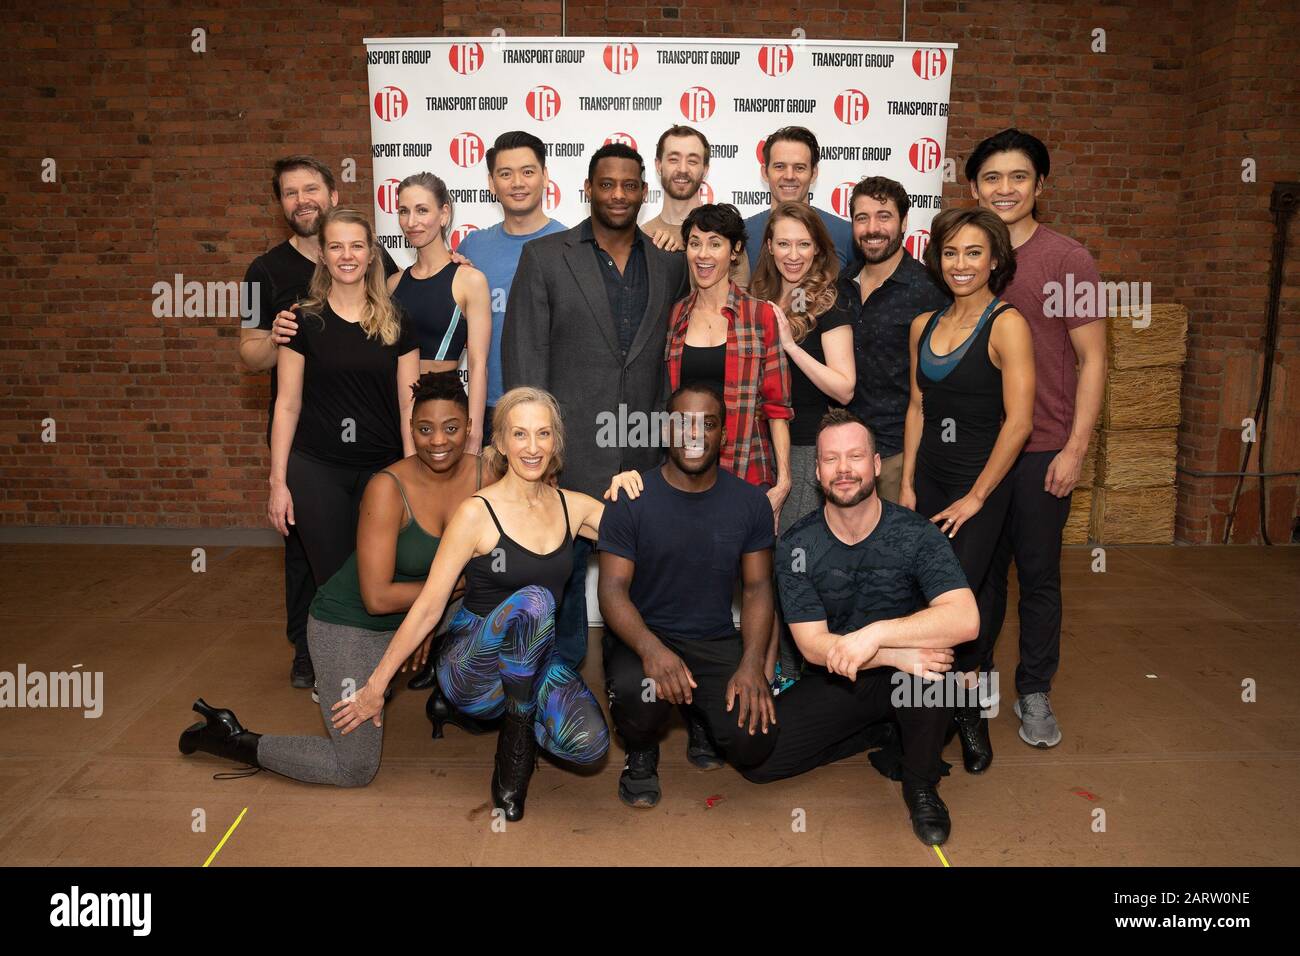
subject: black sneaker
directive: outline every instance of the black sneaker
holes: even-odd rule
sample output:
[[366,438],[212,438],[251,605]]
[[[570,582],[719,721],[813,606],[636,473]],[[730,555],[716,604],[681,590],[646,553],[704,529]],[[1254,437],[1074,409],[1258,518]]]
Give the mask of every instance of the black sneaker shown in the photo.
[[725,763],[714,746],[704,721],[692,712],[687,710],[686,717],[689,733],[687,752],[688,762],[697,769],[710,770],[721,768]]
[[659,750],[657,745],[652,749],[627,752],[625,765],[619,781],[619,797],[626,805],[636,808],[653,808],[659,801],[661,794],[657,769]]
[[304,650],[295,654],[291,670],[291,684],[294,688],[303,689],[314,689],[316,681],[314,671],[310,657]]
[[932,846],[943,844],[950,835],[951,823],[947,807],[939,796],[934,786],[915,786],[905,781],[902,786],[904,799],[909,811],[912,826],[915,834],[924,844]]

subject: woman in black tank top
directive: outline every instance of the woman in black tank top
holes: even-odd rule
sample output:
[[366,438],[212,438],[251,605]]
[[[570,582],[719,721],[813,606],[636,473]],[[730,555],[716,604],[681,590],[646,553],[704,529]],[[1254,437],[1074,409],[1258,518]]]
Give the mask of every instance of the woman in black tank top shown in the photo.
[[[949,539],[983,613],[991,598],[981,588],[1001,534],[1010,501],[1010,483],[1003,480],[1031,433],[1034,390],[1034,361],[1030,328],[1020,313],[996,297],[1014,275],[1014,255],[1006,226],[996,214],[979,208],[942,212],[931,225],[931,241],[925,253],[927,268],[954,296],[952,305],[913,320],[910,336],[912,383],[904,437],[904,459],[900,503],[930,518]],[[986,721],[981,717],[980,698],[986,701],[996,693],[996,687],[976,689],[977,673],[989,637],[982,631],[977,640],[956,646],[953,667],[970,693],[960,700],[951,734],[960,733],[965,767],[971,773],[984,772],[992,760]]]
[[404,235],[417,252],[416,263],[388,278],[388,290],[405,311],[420,348],[420,372],[458,370],[462,354],[467,352],[466,369],[471,420],[466,453],[479,454],[482,444],[487,386],[487,359],[491,347],[492,325],[489,287],[485,275],[471,265],[452,262],[445,235],[453,214],[452,200],[442,179],[424,171],[405,178],[397,189],[398,221]]
[[510,821],[522,817],[537,744],[563,759],[585,764],[598,760],[608,749],[608,732],[601,708],[579,675],[555,654],[554,629],[556,604],[572,569],[572,541],[576,534],[596,540],[604,504],[586,495],[559,489],[554,482],[563,464],[564,432],[555,398],[538,388],[516,388],[505,394],[495,408],[492,443],[484,454],[486,467],[500,478],[460,505],[444,533],[426,584],[365,686],[351,700],[340,703],[333,723],[344,733],[380,715],[384,690],[405,658],[436,625],[463,570],[467,586],[462,607],[454,619],[436,660],[439,683],[453,706],[477,719],[503,715],[491,791],[494,803]]

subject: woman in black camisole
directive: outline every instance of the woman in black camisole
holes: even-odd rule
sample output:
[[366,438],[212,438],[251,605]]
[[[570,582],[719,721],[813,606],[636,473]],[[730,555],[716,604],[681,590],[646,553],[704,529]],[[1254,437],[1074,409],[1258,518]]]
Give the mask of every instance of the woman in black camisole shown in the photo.
[[398,222],[408,243],[416,250],[416,262],[388,278],[388,290],[410,318],[411,332],[420,348],[420,373],[458,370],[463,354],[466,359],[470,420],[467,453],[477,455],[481,451],[487,389],[487,363],[492,337],[492,319],[489,287],[485,275],[470,264],[454,262],[445,237],[453,216],[452,200],[443,179],[426,171],[406,177],[397,188]]
[[555,398],[539,388],[516,388],[505,394],[494,409],[492,442],[484,453],[485,464],[500,479],[460,505],[446,529],[424,587],[368,681],[352,699],[336,705],[334,724],[345,734],[368,720],[380,721],[384,690],[403,662],[436,625],[463,570],[466,586],[462,608],[453,620],[437,657],[438,680],[450,703],[478,719],[503,715],[491,788],[494,803],[510,821],[521,818],[537,745],[564,759],[585,765],[602,758],[608,747],[608,731],[600,706],[579,675],[554,652],[555,607],[572,570],[572,537],[597,538],[604,504],[584,494],[559,489],[554,481],[563,463],[564,432]]
[[[910,332],[912,386],[905,424],[902,484],[899,503],[929,517],[950,540],[971,589],[979,596],[1010,506],[1010,484],[1003,481],[1032,431],[1035,369],[1031,333],[1025,317],[997,296],[1013,278],[1015,262],[1008,230],[997,215],[982,209],[948,210],[935,218],[924,260],[934,277],[955,297],[951,306],[915,317]],[[973,689],[989,638],[982,633],[977,640],[956,646],[954,668],[973,692],[957,706],[952,734],[960,734],[966,771],[982,773],[992,760],[988,729]],[[996,687],[984,691],[983,698],[996,697]]]

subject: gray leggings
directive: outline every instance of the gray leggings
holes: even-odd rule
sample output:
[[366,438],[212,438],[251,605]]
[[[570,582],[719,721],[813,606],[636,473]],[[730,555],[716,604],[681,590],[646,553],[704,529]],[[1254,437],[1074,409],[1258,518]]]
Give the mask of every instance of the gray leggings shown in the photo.
[[[325,622],[309,615],[307,627],[307,640],[316,676],[320,710],[330,737],[263,735],[259,740],[257,758],[262,767],[301,781],[348,787],[363,787],[372,780],[380,765],[383,731],[369,719],[344,736],[333,725],[333,707],[348,692],[361,689],[383,656],[395,631],[379,632]],[[449,608],[450,614],[443,618],[444,626],[460,607],[457,600]]]

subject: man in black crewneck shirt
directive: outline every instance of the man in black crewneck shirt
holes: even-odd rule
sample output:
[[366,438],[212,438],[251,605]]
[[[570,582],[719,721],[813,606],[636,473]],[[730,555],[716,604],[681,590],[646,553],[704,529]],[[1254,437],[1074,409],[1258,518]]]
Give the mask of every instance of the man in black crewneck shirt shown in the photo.
[[[290,316],[276,316],[305,297],[321,253],[317,233],[320,218],[339,202],[333,174],[327,165],[307,155],[294,155],[277,160],[273,167],[272,190],[293,236],[254,259],[243,278],[251,292],[240,301],[255,301],[257,312],[243,318],[240,334],[239,356],[246,368],[253,372],[270,371],[271,385],[266,434],[268,447],[277,392],[277,350],[294,336],[298,327]],[[285,538],[285,577],[286,637],[296,647],[290,682],[294,687],[309,688],[315,684],[305,637],[308,609],[316,589],[304,548],[295,528]],[[381,249],[386,275],[391,275],[399,269],[386,251]]]

